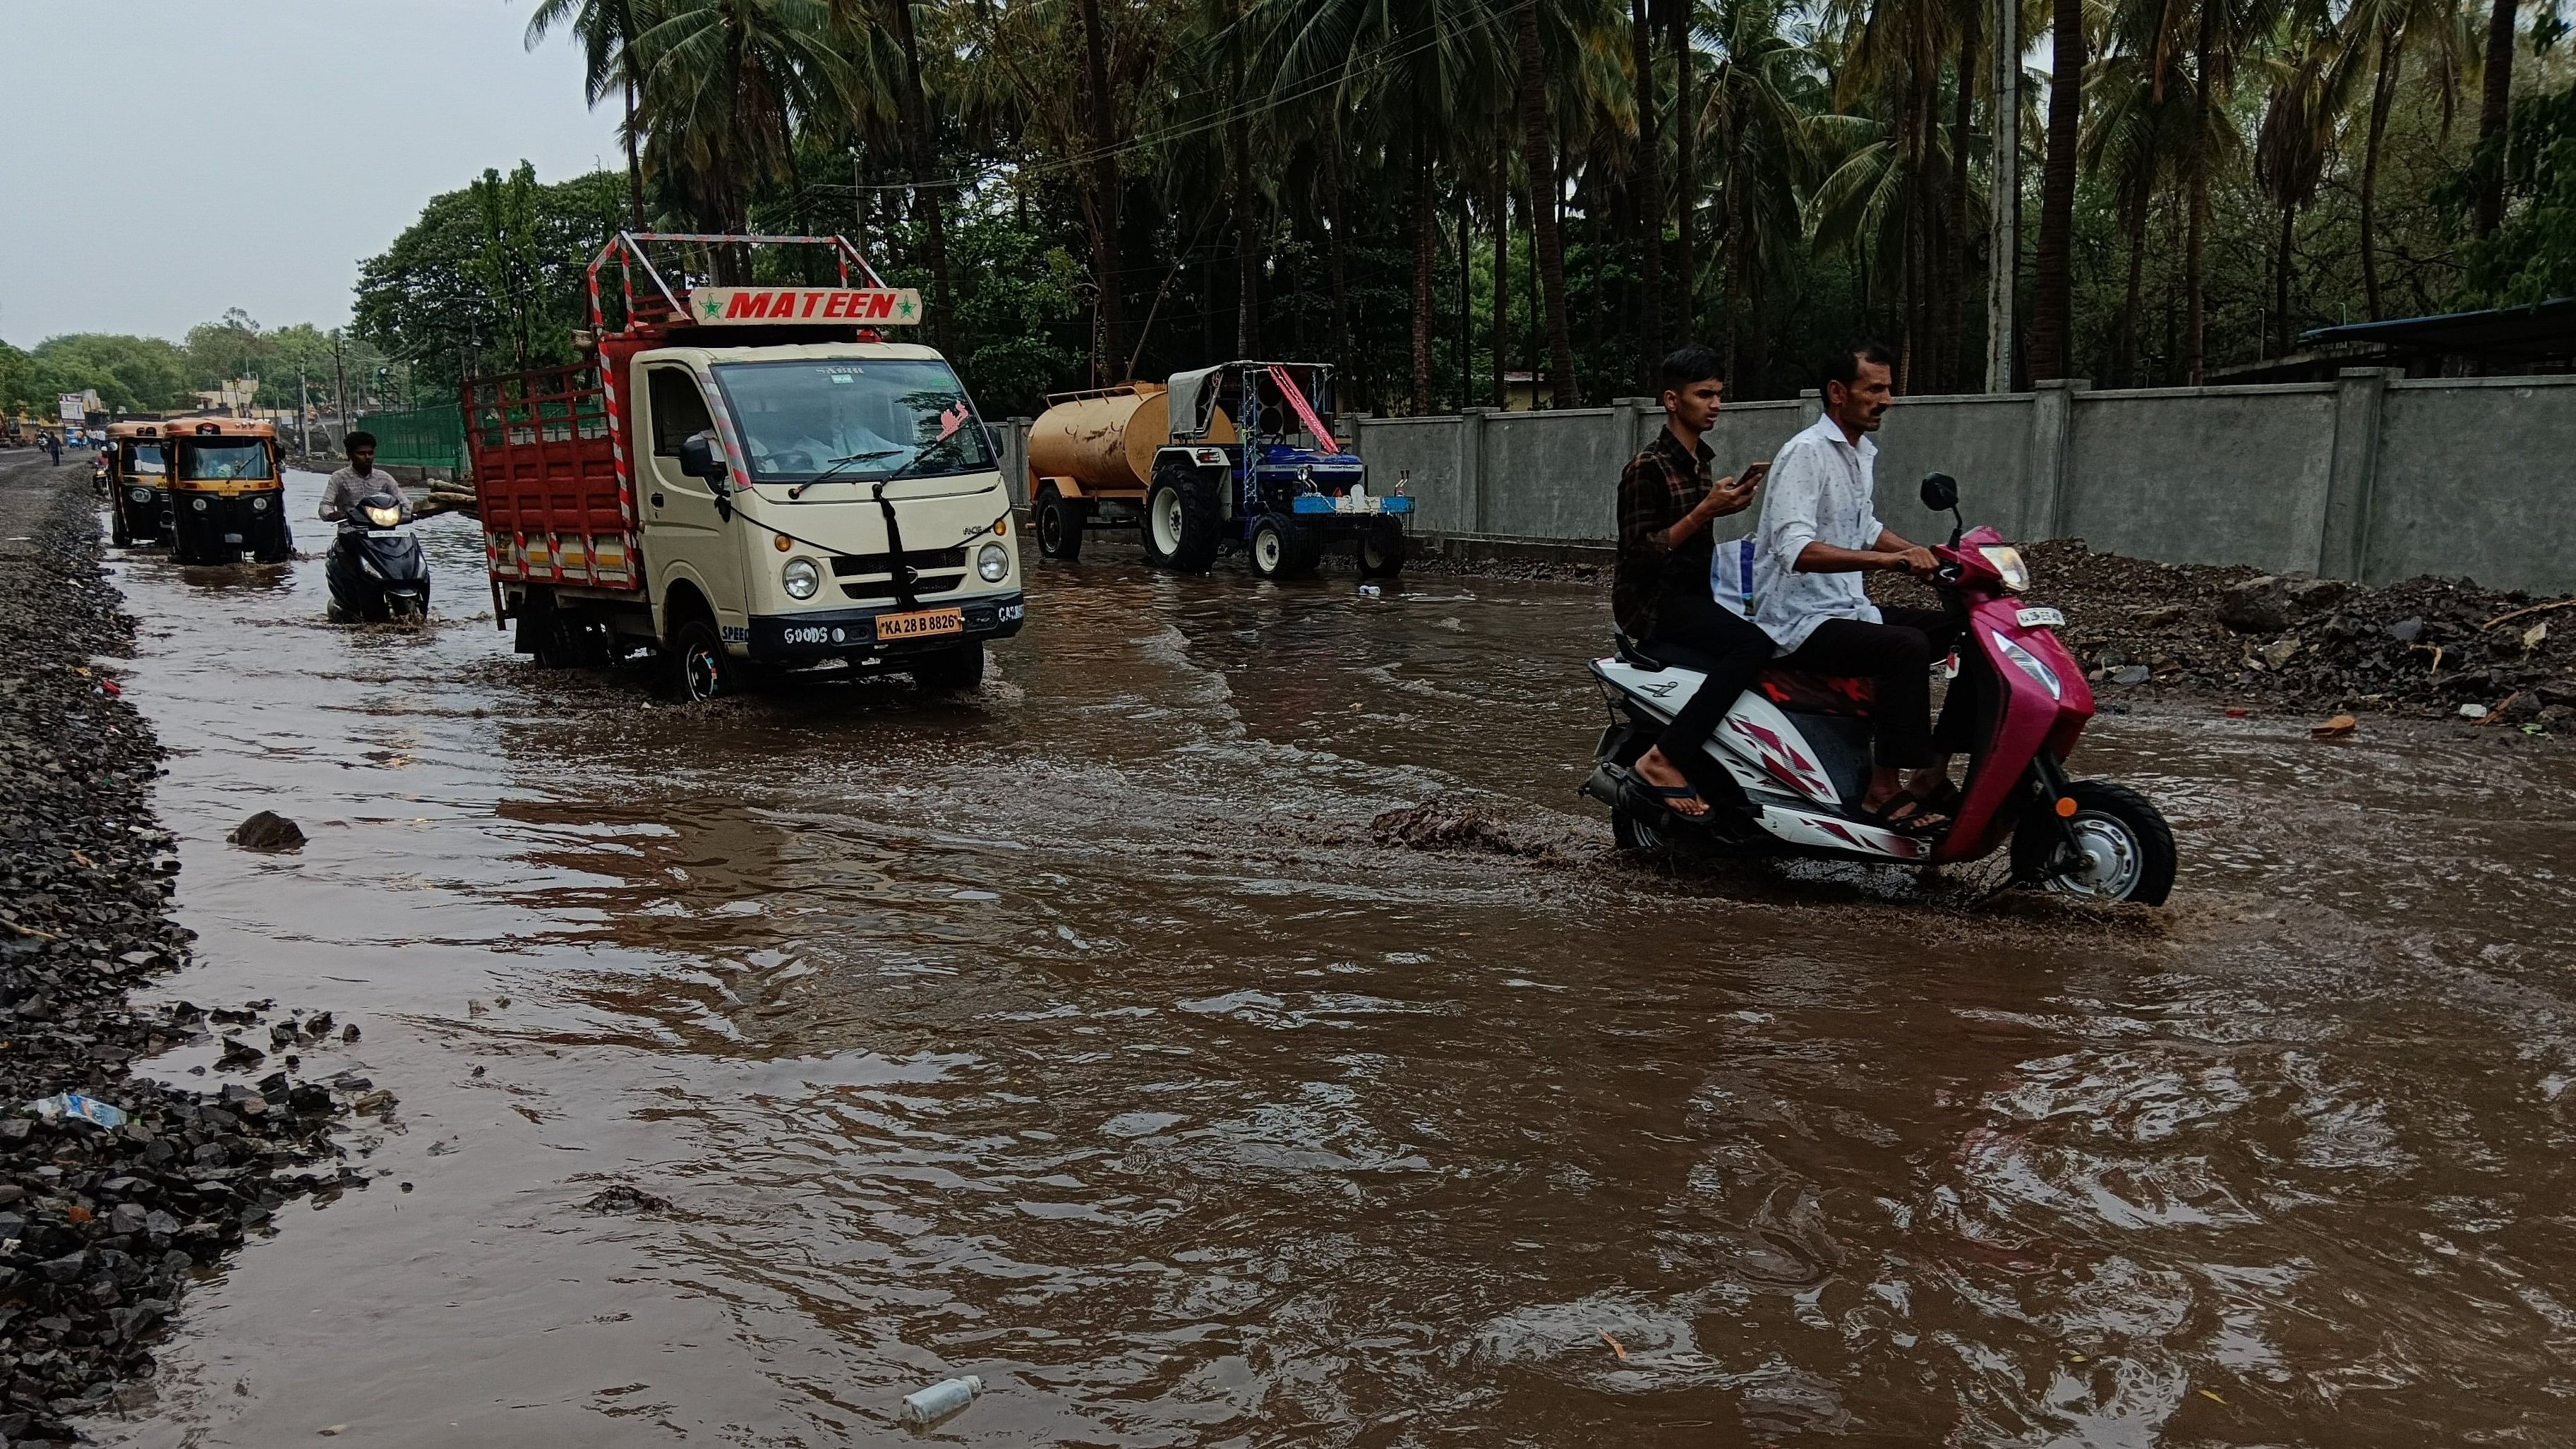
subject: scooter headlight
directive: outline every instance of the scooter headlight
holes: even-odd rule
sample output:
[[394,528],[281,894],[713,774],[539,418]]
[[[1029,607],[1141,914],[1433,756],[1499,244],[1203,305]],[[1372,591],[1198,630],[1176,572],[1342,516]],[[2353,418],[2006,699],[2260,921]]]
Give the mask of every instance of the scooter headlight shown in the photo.
[[1984,546],[1979,551],[1982,557],[2001,577],[2006,590],[2014,592],[2026,591],[2029,583],[2029,570],[2017,549],[2009,546]]
[[802,601],[813,598],[820,588],[820,570],[810,558],[799,557],[790,560],[783,566],[781,575],[782,587],[791,598]]
[[987,582],[999,582],[1007,576],[1010,567],[1008,551],[998,543],[988,543],[979,551],[976,566],[979,577]]
[[2053,670],[2031,653],[2000,633],[1992,633],[1992,638],[2005,658],[2030,678],[2044,687],[2054,699],[2063,699],[2061,682]]
[[402,521],[399,507],[366,507],[364,511],[366,518],[377,528],[394,528]]

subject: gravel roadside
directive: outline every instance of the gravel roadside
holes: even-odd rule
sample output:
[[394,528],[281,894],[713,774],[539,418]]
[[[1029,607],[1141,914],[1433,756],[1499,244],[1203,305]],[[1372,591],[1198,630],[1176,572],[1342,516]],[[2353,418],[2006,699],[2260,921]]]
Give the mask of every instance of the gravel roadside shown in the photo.
[[[137,1012],[127,993],[184,963],[191,935],[170,918],[174,842],[154,821],[149,794],[162,752],[145,722],[121,696],[111,660],[130,653],[133,627],[100,567],[99,525],[84,454],[51,468],[39,452],[0,452],[0,890],[0,1442],[71,1441],[67,1417],[148,1398],[153,1340],[188,1288],[249,1236],[272,1234],[275,1211],[294,1197],[364,1185],[363,1176],[336,1166],[331,1133],[363,1081],[295,1082],[296,1046],[342,1028],[323,1015],[273,1019],[268,1003]],[[210,1046],[222,1038],[222,1067],[260,1080],[202,1094],[139,1080],[130,1064],[189,1042]],[[29,1111],[28,1103],[72,1092],[106,1105],[114,1125]]]

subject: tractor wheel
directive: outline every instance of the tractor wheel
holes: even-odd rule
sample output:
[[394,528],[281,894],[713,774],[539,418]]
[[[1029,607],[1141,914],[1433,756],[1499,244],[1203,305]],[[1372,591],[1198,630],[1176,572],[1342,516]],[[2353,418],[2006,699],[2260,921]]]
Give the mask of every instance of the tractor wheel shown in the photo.
[[1086,522],[1086,510],[1081,502],[1065,498],[1050,484],[1040,492],[1034,509],[1035,525],[1041,556],[1069,562],[1077,560],[1080,554]]
[[1356,552],[1359,573],[1365,578],[1393,577],[1401,571],[1408,557],[1408,540],[1400,523],[1393,519],[1380,519],[1369,523],[1359,537]]
[[1213,565],[1221,544],[1221,509],[1218,495],[1219,479],[1206,471],[1186,466],[1160,470],[1147,498],[1144,525],[1149,556],[1161,567],[1175,572],[1204,573]]
[[1313,572],[1318,560],[1319,548],[1313,533],[1290,514],[1273,512],[1264,515],[1257,523],[1250,543],[1250,556],[1253,568],[1260,577],[1274,581],[1305,576]]

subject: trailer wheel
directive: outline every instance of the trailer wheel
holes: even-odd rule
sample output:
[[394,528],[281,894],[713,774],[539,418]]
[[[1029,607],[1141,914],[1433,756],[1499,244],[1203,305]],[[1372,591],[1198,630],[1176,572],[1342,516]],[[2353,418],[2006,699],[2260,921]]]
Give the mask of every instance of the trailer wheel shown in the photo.
[[1041,556],[1070,562],[1078,559],[1081,550],[1086,518],[1081,502],[1064,498],[1054,486],[1050,485],[1040,491],[1035,511],[1035,522]]
[[1379,519],[1368,524],[1359,536],[1355,552],[1360,575],[1367,578],[1392,577],[1399,574],[1408,558],[1408,540],[1400,523],[1392,519]]
[[986,656],[983,644],[978,641],[958,645],[919,657],[910,669],[921,688],[942,692],[961,693],[980,688],[985,671]]
[[1304,576],[1315,569],[1319,550],[1312,532],[1290,515],[1274,512],[1263,515],[1256,525],[1250,544],[1250,557],[1256,575],[1273,581]]
[[669,647],[670,688],[681,703],[695,703],[731,694],[736,686],[734,662],[727,656],[714,622],[701,616],[684,619],[673,631]]
[[1144,524],[1149,554],[1162,567],[1179,572],[1204,573],[1213,565],[1220,547],[1221,514],[1217,479],[1204,470],[1187,465],[1159,470],[1147,500]]

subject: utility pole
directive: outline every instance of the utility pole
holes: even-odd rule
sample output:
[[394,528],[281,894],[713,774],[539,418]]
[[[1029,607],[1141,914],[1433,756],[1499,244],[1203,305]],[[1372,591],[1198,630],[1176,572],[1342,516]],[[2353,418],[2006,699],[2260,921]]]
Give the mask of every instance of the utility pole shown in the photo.
[[335,371],[335,397],[337,401],[340,426],[340,440],[344,449],[350,426],[347,399],[345,361],[342,336],[339,329],[335,329],[332,335],[334,351]]
[[2017,0],[1994,0],[1990,17],[1992,29],[1992,174],[1990,186],[1989,273],[1985,391],[1992,393],[2010,392],[2014,375],[2015,309],[2019,260],[2018,91],[2023,49]]
[[299,406],[300,450],[308,460],[311,456],[310,417],[309,396],[304,368],[299,367]]

